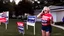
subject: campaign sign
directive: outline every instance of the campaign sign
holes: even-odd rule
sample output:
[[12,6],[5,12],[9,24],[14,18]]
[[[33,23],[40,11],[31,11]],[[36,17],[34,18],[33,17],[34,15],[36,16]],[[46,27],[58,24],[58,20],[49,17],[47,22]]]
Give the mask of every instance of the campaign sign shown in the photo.
[[2,17],[6,18],[6,20],[5,24],[8,24],[9,16],[9,12],[3,12]]
[[4,13],[0,13],[0,22],[4,22],[2,23],[6,22],[6,18],[1,15]]
[[9,11],[4,12],[0,13],[0,26],[1,24],[1,23],[5,23],[5,27],[7,30],[7,26],[9,18]]
[[6,22],[6,18],[0,18],[0,22],[6,23],[4,22]]
[[29,25],[34,26],[36,21],[36,16],[28,16],[27,21],[27,25]]
[[36,16],[28,16],[28,17],[27,21],[31,23],[35,23],[36,21]]
[[7,24],[8,24],[9,12],[4,12],[0,13],[0,22]]
[[34,34],[35,36],[35,26],[36,20],[36,16],[28,16],[27,21],[26,29],[27,28],[28,30],[28,25],[31,26],[33,26],[34,28]]
[[23,33],[24,35],[24,23],[22,22],[17,22],[19,33]]

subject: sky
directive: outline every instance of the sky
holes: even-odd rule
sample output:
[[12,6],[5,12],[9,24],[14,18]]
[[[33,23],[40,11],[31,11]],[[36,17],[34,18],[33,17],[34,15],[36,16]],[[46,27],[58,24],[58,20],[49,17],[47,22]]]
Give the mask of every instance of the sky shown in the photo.
[[[21,0],[14,0],[17,5],[19,1],[23,1]],[[11,3],[13,0],[10,0]]]

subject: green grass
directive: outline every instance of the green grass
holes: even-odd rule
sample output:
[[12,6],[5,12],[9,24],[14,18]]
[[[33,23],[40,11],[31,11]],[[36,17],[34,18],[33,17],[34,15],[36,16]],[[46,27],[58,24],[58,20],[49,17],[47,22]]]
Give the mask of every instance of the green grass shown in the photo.
[[[17,21],[21,21],[21,19],[10,19],[9,21],[8,28],[9,29],[5,30],[5,25],[4,24],[0,25],[0,36],[22,36],[22,34],[19,34],[16,23]],[[51,35],[54,36],[64,36],[64,30],[54,27],[53,27]],[[23,36],[33,36],[33,27],[29,26],[29,29],[27,31],[26,26],[25,24],[25,35]],[[36,35],[35,36],[40,36],[41,36],[41,23],[36,23]]]

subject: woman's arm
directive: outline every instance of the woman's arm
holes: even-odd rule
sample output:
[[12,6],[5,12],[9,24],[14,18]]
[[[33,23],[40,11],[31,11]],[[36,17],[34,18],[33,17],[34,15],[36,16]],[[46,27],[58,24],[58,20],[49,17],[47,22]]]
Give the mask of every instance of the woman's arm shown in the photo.
[[43,9],[42,12],[37,15],[37,18],[41,17],[42,13],[43,15]]
[[54,23],[53,18],[52,16],[50,21],[52,25]]

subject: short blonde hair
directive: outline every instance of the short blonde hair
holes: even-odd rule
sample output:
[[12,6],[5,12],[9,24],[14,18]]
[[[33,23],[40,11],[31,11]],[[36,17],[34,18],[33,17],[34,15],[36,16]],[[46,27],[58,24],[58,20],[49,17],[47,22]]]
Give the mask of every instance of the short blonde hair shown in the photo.
[[43,8],[43,11],[47,10],[50,11],[50,8],[46,6]]

